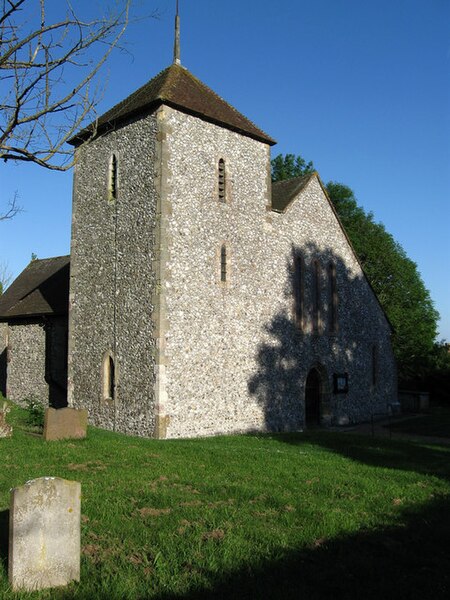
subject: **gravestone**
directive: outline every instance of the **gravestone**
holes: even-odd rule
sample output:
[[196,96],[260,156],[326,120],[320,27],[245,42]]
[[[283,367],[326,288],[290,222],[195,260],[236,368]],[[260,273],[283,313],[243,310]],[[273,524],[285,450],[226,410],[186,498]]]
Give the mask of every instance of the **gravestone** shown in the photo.
[[34,590],[67,585],[71,580],[79,581],[80,573],[80,511],[81,483],[52,477],[42,477],[28,482],[24,485],[11,490],[11,499],[9,529],[9,561],[8,568],[9,582],[14,590]]
[[11,437],[12,433],[12,427],[6,423],[6,415],[9,411],[10,409],[8,407],[6,402],[5,402],[2,409],[0,409],[0,438],[2,438]]
[[45,413],[44,430],[44,439],[48,441],[64,439],[81,439],[86,437],[87,425],[87,411],[83,409],[77,409],[66,407],[61,409],[48,408]]

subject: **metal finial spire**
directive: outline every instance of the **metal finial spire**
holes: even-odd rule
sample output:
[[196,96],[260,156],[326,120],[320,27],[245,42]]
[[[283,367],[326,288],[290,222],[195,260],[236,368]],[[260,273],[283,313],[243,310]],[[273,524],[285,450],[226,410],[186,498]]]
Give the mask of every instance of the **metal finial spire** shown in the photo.
[[178,0],[176,2],[175,30],[174,51],[174,58],[173,62],[179,65],[181,64],[180,55],[180,27],[179,8],[179,4]]

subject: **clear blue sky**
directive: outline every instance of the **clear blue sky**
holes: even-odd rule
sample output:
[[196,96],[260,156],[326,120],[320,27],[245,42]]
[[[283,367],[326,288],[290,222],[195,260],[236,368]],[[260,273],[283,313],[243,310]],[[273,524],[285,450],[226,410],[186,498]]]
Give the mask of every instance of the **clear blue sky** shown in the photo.
[[[449,0],[379,0],[375,2],[360,0],[226,0],[180,0],[182,36],[181,60],[188,69],[278,141],[272,153],[299,153],[313,162],[324,181],[337,180],[353,188],[360,204],[382,222],[416,263],[441,315],[439,338],[450,340],[450,4]],[[0,201],[2,205],[16,189],[25,210],[12,221],[0,223],[0,259],[15,277],[27,264],[33,251],[41,258],[69,253],[70,243],[72,173],[49,172],[30,165],[0,164]],[[126,35],[128,53],[115,53],[104,72],[108,84],[98,112],[102,113],[166,67],[172,61],[174,0],[148,0],[135,3],[138,15],[159,9],[160,17],[131,25]],[[76,0],[77,10],[98,8],[96,2]]]

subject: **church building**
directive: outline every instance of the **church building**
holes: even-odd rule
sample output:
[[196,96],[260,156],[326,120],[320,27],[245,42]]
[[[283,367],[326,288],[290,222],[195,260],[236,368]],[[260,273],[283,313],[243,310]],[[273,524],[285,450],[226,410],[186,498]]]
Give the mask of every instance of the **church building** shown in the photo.
[[311,427],[356,423],[387,412],[396,400],[396,373],[390,325],[366,277],[317,173],[272,184],[270,150],[275,141],[180,65],[177,45],[173,64],[71,139],[75,149],[72,235],[69,279],[69,257],[32,261],[0,299],[0,376],[9,399],[21,402],[33,392],[52,404],[58,382],[58,406],[61,402],[61,373],[67,386],[67,405],[88,410],[90,424],[133,435],[161,438],[189,437],[248,431],[295,431]]

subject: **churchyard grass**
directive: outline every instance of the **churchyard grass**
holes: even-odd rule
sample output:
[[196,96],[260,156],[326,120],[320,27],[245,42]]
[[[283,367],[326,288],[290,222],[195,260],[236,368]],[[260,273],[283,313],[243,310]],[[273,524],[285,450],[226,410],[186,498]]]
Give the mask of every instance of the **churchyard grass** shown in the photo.
[[[192,440],[157,441],[133,438],[89,427],[86,440],[47,442],[26,426],[26,412],[14,406],[8,419],[14,428],[13,438],[0,440],[0,599],[6,600],[18,598],[128,600],[134,599],[279,598],[347,598],[448,598],[450,593],[450,447],[326,432],[218,437]],[[81,581],[64,588],[31,593],[12,593],[8,587],[6,536],[10,488],[40,476],[57,476],[82,482],[82,540]]]

